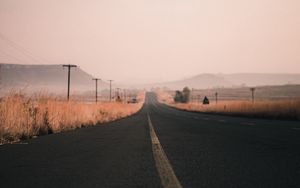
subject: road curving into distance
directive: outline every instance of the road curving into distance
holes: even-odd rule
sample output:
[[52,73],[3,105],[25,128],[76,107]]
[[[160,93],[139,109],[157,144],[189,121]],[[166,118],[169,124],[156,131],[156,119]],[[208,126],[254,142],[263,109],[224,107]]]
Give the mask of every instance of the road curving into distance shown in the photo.
[[232,117],[180,111],[157,102],[155,94],[147,93],[144,107],[136,114],[128,118],[105,124],[52,135],[43,136],[20,143],[0,146],[0,187],[7,187],[198,187],[218,188],[223,187],[300,187],[300,123],[295,121],[279,121]]

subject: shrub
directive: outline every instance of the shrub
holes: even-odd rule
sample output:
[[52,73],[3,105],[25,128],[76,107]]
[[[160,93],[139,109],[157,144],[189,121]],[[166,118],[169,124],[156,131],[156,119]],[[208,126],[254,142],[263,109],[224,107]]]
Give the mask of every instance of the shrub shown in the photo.
[[184,87],[182,92],[178,90],[177,90],[175,94],[174,101],[177,103],[188,103],[190,100],[190,89],[188,87]]

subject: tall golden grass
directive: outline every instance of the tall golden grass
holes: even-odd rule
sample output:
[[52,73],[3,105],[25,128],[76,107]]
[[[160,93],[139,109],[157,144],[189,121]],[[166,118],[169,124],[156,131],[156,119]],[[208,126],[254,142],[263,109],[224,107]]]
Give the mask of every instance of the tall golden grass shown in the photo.
[[95,104],[91,104],[73,101],[63,101],[56,97],[45,95],[27,97],[14,93],[2,98],[0,102],[0,143],[5,143],[15,141],[21,139],[33,137],[33,136],[59,132],[87,126],[92,126],[97,124],[111,121],[125,117],[134,114],[142,107],[144,99],[144,93],[140,93],[138,96],[139,103],[134,104],[130,104],[118,102],[108,102]]
[[208,113],[212,113],[221,114],[242,116],[253,117],[266,118],[275,119],[279,119],[300,120],[300,98],[289,99],[267,100],[267,99],[255,101],[253,104],[251,101],[242,100],[228,101],[221,101],[216,104],[213,102],[209,105],[205,105],[198,103],[186,103],[188,104],[180,103],[174,103],[173,98],[170,94],[162,91],[158,91],[157,94],[159,101],[173,107],[184,110]]

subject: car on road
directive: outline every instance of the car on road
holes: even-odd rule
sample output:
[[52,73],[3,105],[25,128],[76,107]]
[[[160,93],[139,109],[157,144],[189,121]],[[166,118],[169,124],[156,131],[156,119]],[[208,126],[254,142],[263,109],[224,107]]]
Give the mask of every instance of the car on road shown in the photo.
[[133,98],[129,100],[128,99],[127,103],[137,103],[138,102],[136,98]]

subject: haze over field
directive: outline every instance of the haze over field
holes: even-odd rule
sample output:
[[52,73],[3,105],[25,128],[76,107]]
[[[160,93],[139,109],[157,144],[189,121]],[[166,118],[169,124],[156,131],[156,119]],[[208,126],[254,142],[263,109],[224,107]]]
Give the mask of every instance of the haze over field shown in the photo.
[[0,0],[0,63],[32,64],[64,64],[69,63],[76,64],[91,75],[105,79],[113,79],[120,83],[142,83],[165,82],[181,79],[204,73],[299,73],[300,51],[300,1],[296,0],[241,0],[221,0],[203,1],[193,0],[189,1],[177,0],[158,1],[154,0],[140,0],[120,1],[116,0],[102,1],[88,1],[72,0],[52,1],[28,0],[24,1],[14,0]]
[[[114,88],[136,88],[143,89],[141,88],[149,89],[158,87],[172,89],[181,89],[186,86],[196,89],[227,88],[233,88],[249,86],[253,87],[260,86],[288,85],[296,87],[300,86],[300,74],[201,74],[184,79],[171,81],[169,82],[160,82],[148,84],[144,84],[130,85],[132,84],[122,85],[118,83],[113,83]],[[0,89],[1,87],[0,93],[4,90],[8,91],[12,89],[17,90],[19,89],[33,92],[40,91],[46,91],[58,93],[65,92],[67,84],[67,68],[65,68],[61,65],[30,65],[8,64],[0,64]],[[83,70],[79,67],[72,69],[71,72],[71,83],[73,91],[82,93],[83,92],[94,90],[95,84],[93,80],[93,76]],[[98,85],[101,90],[109,89],[109,84],[107,80],[99,80]]]

